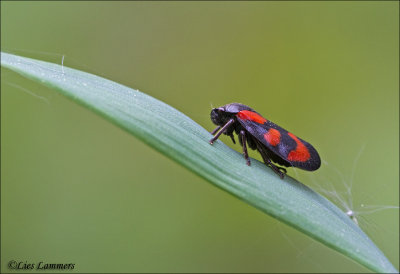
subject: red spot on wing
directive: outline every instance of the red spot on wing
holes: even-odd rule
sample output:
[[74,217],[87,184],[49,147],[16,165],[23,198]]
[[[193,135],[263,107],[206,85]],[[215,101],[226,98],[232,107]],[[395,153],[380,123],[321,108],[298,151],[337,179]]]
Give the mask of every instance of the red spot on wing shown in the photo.
[[243,120],[248,120],[261,124],[263,124],[268,121],[267,120],[258,114],[252,111],[246,110],[242,110],[236,114],[238,118],[239,118]]
[[271,128],[272,129],[269,129],[267,133],[264,134],[264,138],[270,145],[275,146],[279,144],[280,143],[280,139],[281,135],[279,131],[275,129]]
[[289,136],[293,139],[294,139],[297,144],[296,149],[292,150],[288,155],[287,159],[290,161],[304,162],[308,160],[310,158],[310,154],[308,149],[307,148],[294,134],[290,133],[288,133]]

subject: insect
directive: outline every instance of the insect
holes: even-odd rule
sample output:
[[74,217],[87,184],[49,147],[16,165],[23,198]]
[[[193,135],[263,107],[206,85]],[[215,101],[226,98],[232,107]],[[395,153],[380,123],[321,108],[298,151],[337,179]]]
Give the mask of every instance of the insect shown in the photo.
[[321,166],[321,161],[318,153],[312,145],[261,116],[261,115],[251,108],[245,105],[237,103],[231,103],[218,108],[211,109],[211,121],[218,126],[211,133],[214,137],[208,142],[212,144],[219,138],[222,133],[231,137],[233,143],[236,143],[233,133],[234,132],[239,136],[239,142],[243,148],[243,154],[246,161],[247,165],[251,164],[248,154],[247,145],[254,150],[258,150],[262,157],[265,164],[271,168],[275,172],[283,179],[286,173],[286,169],[275,164],[274,163],[287,167],[296,167],[304,170],[311,171],[317,170]]

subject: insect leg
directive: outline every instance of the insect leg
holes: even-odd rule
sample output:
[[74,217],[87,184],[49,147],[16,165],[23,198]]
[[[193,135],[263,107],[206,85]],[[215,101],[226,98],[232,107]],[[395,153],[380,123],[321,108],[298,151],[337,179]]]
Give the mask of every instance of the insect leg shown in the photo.
[[284,173],[285,173],[286,175],[287,171],[286,169],[282,167],[276,166],[276,167]]
[[247,147],[246,142],[246,137],[245,132],[246,131],[242,130],[240,132],[240,137],[242,141],[243,147],[243,153],[244,157],[246,160],[247,165],[250,166],[251,163],[248,155]]
[[213,135],[215,135],[217,131],[222,127],[220,126],[218,126],[218,127],[214,129],[211,133]]
[[[268,157],[266,164],[272,168],[274,172],[278,174],[279,175],[281,179],[283,179],[286,172],[286,169],[285,169],[281,167],[279,167],[272,163],[270,159]],[[285,171],[285,173],[282,172],[281,169]]]
[[[286,169],[281,167],[279,167],[272,163],[272,162],[259,143],[260,142],[256,142],[258,151],[259,151],[262,157],[264,162],[267,166],[271,167],[272,170],[279,175],[281,179],[283,179],[285,174],[286,174]],[[284,172],[284,173],[281,171],[282,169]]]
[[[209,142],[211,144],[213,144],[214,141],[218,139],[221,134],[224,133],[231,124],[234,123],[234,119],[233,118],[229,120],[221,129]],[[216,131],[215,129],[213,132]]]
[[236,144],[235,139],[233,133],[229,135],[231,138],[234,144]]

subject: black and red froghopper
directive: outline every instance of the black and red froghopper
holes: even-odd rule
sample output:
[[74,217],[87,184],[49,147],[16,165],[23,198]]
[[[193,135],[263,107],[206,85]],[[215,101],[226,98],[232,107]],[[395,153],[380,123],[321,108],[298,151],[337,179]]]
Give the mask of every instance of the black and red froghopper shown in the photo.
[[243,147],[243,153],[248,166],[250,162],[247,150],[247,145],[253,150],[257,149],[260,153],[266,165],[270,167],[283,179],[286,172],[285,168],[277,166],[273,162],[286,167],[296,167],[304,170],[311,171],[317,170],[321,166],[321,161],[318,153],[312,145],[261,116],[261,115],[249,107],[245,105],[237,103],[232,103],[221,107],[212,109],[211,114],[211,121],[218,126],[211,134],[216,135],[209,141],[211,145],[223,133],[231,137],[233,143],[236,143],[234,137],[233,132],[238,133],[240,143]]

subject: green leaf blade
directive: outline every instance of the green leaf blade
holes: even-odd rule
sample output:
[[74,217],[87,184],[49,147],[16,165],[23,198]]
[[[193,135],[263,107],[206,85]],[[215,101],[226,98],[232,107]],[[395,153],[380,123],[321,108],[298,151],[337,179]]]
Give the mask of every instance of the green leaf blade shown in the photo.
[[272,170],[253,158],[251,167],[246,165],[241,154],[233,150],[218,140],[212,146],[207,142],[211,138],[210,133],[181,112],[162,102],[141,92],[103,78],[91,74],[54,64],[1,52],[1,65],[47,86],[52,87],[69,98],[92,110],[129,132],[157,150],[224,190],[266,213],[294,227],[315,239],[351,258],[375,272],[398,272],[385,256],[352,220],[333,204],[301,183],[287,176],[282,181]]

